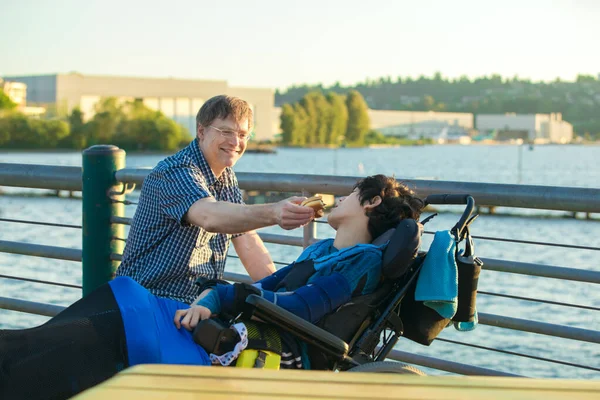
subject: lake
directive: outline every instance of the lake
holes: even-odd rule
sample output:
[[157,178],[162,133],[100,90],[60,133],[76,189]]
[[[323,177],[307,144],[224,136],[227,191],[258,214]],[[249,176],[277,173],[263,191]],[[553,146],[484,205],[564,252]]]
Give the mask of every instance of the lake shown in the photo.
[[[536,146],[532,151],[523,146],[447,145],[365,149],[278,149],[277,154],[246,154],[236,166],[235,171],[363,176],[379,173],[394,175],[399,179],[422,179],[598,188],[600,180],[600,146]],[[592,220],[569,218],[567,213],[552,211],[510,210],[498,208],[498,215],[481,215],[471,229],[475,235],[600,247],[600,219],[596,214]],[[578,342],[480,325],[475,331],[466,333],[449,328],[442,333],[443,338],[579,364],[599,367],[600,345]],[[600,372],[581,369],[436,341],[428,348],[401,338],[398,349],[534,377],[600,378]],[[487,271],[483,269],[478,288],[484,291],[600,307],[599,288],[594,285]],[[39,196],[40,190],[1,187],[6,195],[0,197],[0,217],[81,225],[81,199]],[[596,311],[505,298],[480,294],[478,298],[478,311],[600,331],[600,314]],[[600,252],[479,240],[476,244],[478,256],[600,271]],[[81,263],[0,253],[0,274],[77,284],[81,283]],[[45,227],[4,222],[0,221],[0,239],[68,247],[81,248],[81,231],[77,229]],[[0,296],[68,306],[82,295],[79,290],[0,278]],[[76,152],[0,152],[0,162],[57,165],[81,165],[81,154]],[[45,317],[0,310],[0,328],[27,328],[43,322]],[[298,256],[301,248],[267,244],[274,260],[288,263]],[[153,167],[165,154],[132,154],[127,157],[127,167]],[[426,228],[431,231],[450,229],[459,217],[456,212],[440,213]],[[318,224],[318,238],[333,236],[333,231],[326,224]],[[241,265],[234,259],[229,259],[228,270],[243,272]],[[284,233],[279,228],[266,228],[265,232]],[[430,243],[432,235],[425,235],[424,248]],[[135,207],[126,207],[128,217],[133,215]],[[302,236],[301,229],[284,234]],[[138,191],[128,198],[135,201]]]

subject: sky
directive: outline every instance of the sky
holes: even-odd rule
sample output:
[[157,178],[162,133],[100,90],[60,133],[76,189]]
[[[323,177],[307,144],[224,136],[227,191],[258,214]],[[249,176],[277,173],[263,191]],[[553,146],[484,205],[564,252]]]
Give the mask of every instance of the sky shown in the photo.
[[144,0],[88,0],[0,0],[0,76],[79,72],[84,74],[193,79],[226,80],[232,86],[283,88],[293,85],[321,83],[328,86],[337,82],[347,85],[381,77],[431,76],[437,71],[450,78],[496,74],[548,81],[556,79],[573,80],[579,73],[597,76],[600,72],[600,1],[594,0],[387,0],[331,0],[265,1]]

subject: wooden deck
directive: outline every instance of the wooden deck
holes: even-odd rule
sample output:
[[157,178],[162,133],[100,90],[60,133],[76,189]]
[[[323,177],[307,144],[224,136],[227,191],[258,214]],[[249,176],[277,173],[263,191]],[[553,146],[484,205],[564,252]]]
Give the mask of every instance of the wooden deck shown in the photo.
[[229,400],[246,399],[476,399],[528,399],[559,400],[600,399],[600,381],[483,377],[425,377],[391,374],[353,373],[337,373],[318,371],[275,371],[250,369],[166,365],[140,365],[126,370],[107,381],[74,397],[79,400],[116,399],[146,400],[161,399],[225,399]]

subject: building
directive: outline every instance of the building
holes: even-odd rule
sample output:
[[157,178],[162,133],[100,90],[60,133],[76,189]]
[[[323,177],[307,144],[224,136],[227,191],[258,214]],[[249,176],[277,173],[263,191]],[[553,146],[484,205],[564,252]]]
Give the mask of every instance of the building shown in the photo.
[[45,113],[46,109],[43,107],[35,107],[27,106],[27,86],[25,83],[13,81],[4,80],[0,77],[0,88],[8,97],[12,102],[16,104],[16,109],[23,114],[34,117],[39,117]]
[[51,106],[67,112],[78,106],[87,120],[94,115],[96,104],[103,98],[114,97],[121,101],[141,100],[148,107],[162,112],[185,127],[193,134],[195,130],[195,117],[202,104],[211,97],[222,94],[237,96],[244,99],[250,103],[254,111],[255,141],[268,140],[272,135],[274,96],[274,90],[265,88],[246,88],[229,86],[226,81],[194,80],[167,78],[143,78],[85,75],[77,73],[34,76],[24,76],[6,77],[7,81],[23,83],[27,85],[27,100],[38,105]]
[[509,113],[507,114],[478,114],[475,118],[475,127],[483,136],[487,136],[500,141],[504,140],[521,139],[532,142],[541,143],[569,143],[573,138],[573,128],[571,124],[562,119],[562,113],[542,114],[521,114]]
[[452,141],[460,141],[460,138],[468,137],[473,127],[473,114],[469,113],[459,113],[427,111],[423,112],[417,111],[369,110],[369,115],[371,122],[371,128],[376,130],[387,136],[405,137],[411,139],[419,139],[423,138],[432,139],[441,143]]
[[27,97],[27,85],[23,83],[4,80],[0,78],[0,88],[8,97],[12,102],[16,104],[19,109],[26,107]]

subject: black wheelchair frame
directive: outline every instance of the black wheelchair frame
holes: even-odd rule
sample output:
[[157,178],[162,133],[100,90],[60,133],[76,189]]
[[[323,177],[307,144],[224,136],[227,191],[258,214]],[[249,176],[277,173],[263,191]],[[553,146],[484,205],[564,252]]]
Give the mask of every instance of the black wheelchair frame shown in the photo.
[[[424,374],[415,368],[390,368],[390,364],[405,366],[404,364],[384,361],[404,332],[404,327],[401,316],[401,308],[402,302],[410,288],[414,286],[425,258],[426,252],[419,252],[404,275],[390,282],[385,282],[374,293],[360,297],[371,296],[371,304],[372,310],[350,341],[346,342],[337,336],[256,295],[250,295],[246,300],[248,309],[241,318],[255,317],[263,321],[274,325],[280,329],[291,334],[325,356],[329,362],[326,369],[344,371],[394,372]],[[467,238],[471,253],[473,244],[469,231],[469,226],[478,215],[472,216],[475,205],[474,199],[469,195],[441,195],[429,195],[425,200],[425,204],[446,204],[465,205],[464,211],[451,232],[457,243]],[[374,368],[363,368],[369,363]]]

